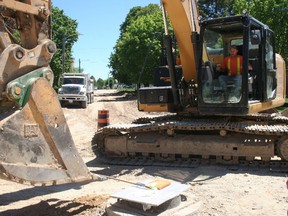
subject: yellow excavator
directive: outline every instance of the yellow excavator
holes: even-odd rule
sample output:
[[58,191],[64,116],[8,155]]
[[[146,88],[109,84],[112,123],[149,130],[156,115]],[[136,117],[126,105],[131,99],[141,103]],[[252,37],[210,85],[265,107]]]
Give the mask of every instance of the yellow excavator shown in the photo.
[[[105,127],[97,132],[92,141],[94,151],[97,156],[108,163],[141,165],[165,163],[174,166],[193,166],[197,163],[212,163],[261,165],[287,167],[288,163],[288,119],[284,112],[277,112],[276,108],[281,106],[285,103],[286,75],[285,63],[282,57],[275,53],[275,40],[273,32],[269,27],[248,14],[200,21],[196,0],[161,0],[165,30],[164,41],[167,57],[167,65],[161,66],[157,71],[154,87],[142,87],[138,89],[138,110],[145,112],[159,112],[164,115],[137,119],[131,124]],[[223,85],[219,77],[228,75],[226,71],[218,67],[229,54],[230,47],[237,47],[239,54],[243,59],[240,81],[227,80]],[[171,21],[180,55],[181,65],[176,65],[176,50],[169,35],[167,14]]]
[[76,149],[56,94],[52,87],[53,79],[53,73],[48,65],[56,51],[56,45],[51,39],[51,0],[1,0],[0,3],[0,64],[0,174],[4,178],[23,183],[29,183],[35,185],[50,185],[71,182],[75,182],[91,180],[91,176],[85,164]]
[[[233,163],[253,163],[256,157],[260,158],[259,162],[271,164],[271,158],[277,156],[281,166],[287,167],[288,155],[288,138],[287,117],[278,113],[270,114],[275,108],[285,103],[285,64],[281,56],[275,53],[273,33],[268,27],[247,14],[239,16],[207,20],[198,24],[198,12],[195,0],[162,0],[162,5],[165,30],[164,42],[166,47],[168,65],[159,68],[159,75],[163,70],[169,72],[169,84],[139,89],[138,107],[140,111],[172,113],[152,118],[141,118],[128,125],[107,126],[97,131],[92,140],[93,148],[100,158],[105,157],[110,163],[125,164],[151,164],[169,160],[177,166],[176,161],[191,163],[197,159]],[[0,176],[14,181],[36,185],[49,185],[92,180],[92,176],[76,149],[56,94],[52,87],[53,77],[49,64],[56,51],[55,43],[51,39],[51,0],[0,0],[0,7],[0,63]],[[236,83],[229,83],[226,90],[219,84],[218,75],[215,66],[221,62],[228,53],[228,48],[236,44],[243,53],[243,70],[240,95],[230,95]],[[182,64],[176,67],[171,39],[168,33],[167,13],[172,23],[178,44]],[[253,64],[253,71],[248,71],[248,64]],[[181,72],[181,78],[176,74]]]

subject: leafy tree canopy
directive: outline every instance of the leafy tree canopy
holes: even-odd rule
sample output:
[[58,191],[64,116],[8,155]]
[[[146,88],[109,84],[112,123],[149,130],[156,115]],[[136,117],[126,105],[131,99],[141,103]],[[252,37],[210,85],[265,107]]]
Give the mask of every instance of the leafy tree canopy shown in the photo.
[[96,86],[98,89],[102,89],[105,85],[105,81],[103,79],[99,78],[96,82]]
[[233,7],[236,14],[241,14],[243,10],[245,10],[254,17],[263,23],[269,26],[269,28],[273,30],[275,34],[276,38],[276,51],[283,56],[287,63],[288,61],[288,46],[287,42],[288,38],[288,21],[287,23],[288,15],[288,0],[267,0],[263,1],[259,0],[248,0],[250,1],[242,0],[236,0]]
[[198,4],[199,12],[203,18],[214,18],[232,15],[234,13],[233,6],[236,1],[234,0],[198,0],[197,2]]
[[[131,84],[136,83],[142,70],[144,60],[149,50],[149,55],[147,59],[146,65],[143,71],[143,79],[140,81],[147,84],[152,80],[152,72],[159,64],[159,60],[161,49],[161,45],[162,37],[157,34],[159,32],[164,32],[163,27],[162,14],[159,5],[155,4],[151,4],[145,7],[135,7],[130,10],[125,20],[120,27],[120,36],[114,48],[114,51],[111,53],[108,66],[112,69],[111,75],[121,83]],[[151,45],[152,39],[154,43],[152,47]],[[148,49],[151,46],[151,50]]]

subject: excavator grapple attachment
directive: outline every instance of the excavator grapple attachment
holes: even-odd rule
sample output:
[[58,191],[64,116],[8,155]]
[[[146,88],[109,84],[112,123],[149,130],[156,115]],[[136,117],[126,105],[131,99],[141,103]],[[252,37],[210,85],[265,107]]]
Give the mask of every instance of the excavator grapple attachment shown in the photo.
[[[0,169],[5,177],[15,181],[23,183],[27,182],[36,185],[45,185],[84,181],[91,180],[91,176],[85,164],[77,151],[56,94],[47,79],[40,77],[33,81],[31,86],[26,94],[26,98],[27,102],[22,109],[8,110],[5,115],[0,116]],[[17,93],[17,87],[13,90]]]

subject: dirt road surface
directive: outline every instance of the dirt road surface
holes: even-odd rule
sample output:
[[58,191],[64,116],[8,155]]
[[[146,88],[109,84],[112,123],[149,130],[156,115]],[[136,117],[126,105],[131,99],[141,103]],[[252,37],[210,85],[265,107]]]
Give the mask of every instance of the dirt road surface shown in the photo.
[[[253,167],[240,168],[220,166],[201,166],[194,168],[135,167],[123,166],[109,166],[96,163],[94,154],[91,149],[91,140],[97,128],[98,110],[109,109],[111,124],[118,123],[129,123],[136,118],[147,114],[138,112],[136,99],[128,94],[117,94],[112,90],[96,90],[95,95],[95,102],[84,109],[75,107],[63,108],[69,126],[78,151],[92,173],[106,175],[127,181],[136,182],[157,178],[163,178],[190,185],[189,189],[183,193],[186,197],[199,206],[198,215],[205,216],[247,215],[268,216],[272,215],[283,216],[287,215],[288,204],[287,173],[274,172]],[[109,195],[131,186],[126,183],[110,179],[108,180],[85,183],[43,187],[36,187],[0,180],[0,215],[30,215],[34,216],[91,215],[105,215],[105,208],[110,202]]]

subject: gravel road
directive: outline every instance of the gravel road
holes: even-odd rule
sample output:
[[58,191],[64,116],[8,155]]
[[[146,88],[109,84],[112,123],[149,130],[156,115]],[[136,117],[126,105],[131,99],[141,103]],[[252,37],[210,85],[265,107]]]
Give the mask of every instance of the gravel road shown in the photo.
[[[282,216],[287,215],[288,204],[287,173],[275,172],[254,167],[245,168],[218,166],[201,166],[189,169],[185,168],[145,167],[111,166],[96,163],[95,157],[91,149],[91,141],[97,128],[97,120],[98,110],[105,109],[109,110],[111,124],[118,123],[128,123],[138,117],[148,115],[138,111],[136,99],[128,94],[118,94],[113,90],[96,90],[95,95],[95,102],[84,109],[73,107],[65,107],[63,110],[77,149],[90,170],[96,174],[106,175],[127,181],[136,182],[157,178],[163,178],[191,186],[184,194],[189,200],[198,207],[198,215],[204,216],[249,215],[265,216],[276,215]],[[131,186],[127,183],[110,179],[103,181],[43,187],[36,187],[15,183],[0,179],[0,215],[30,215],[34,216],[71,215],[105,215],[105,209],[113,200],[108,196]]]

